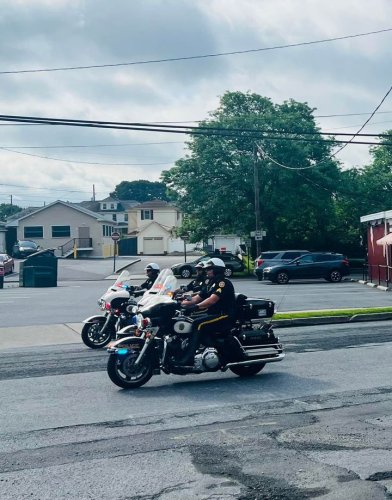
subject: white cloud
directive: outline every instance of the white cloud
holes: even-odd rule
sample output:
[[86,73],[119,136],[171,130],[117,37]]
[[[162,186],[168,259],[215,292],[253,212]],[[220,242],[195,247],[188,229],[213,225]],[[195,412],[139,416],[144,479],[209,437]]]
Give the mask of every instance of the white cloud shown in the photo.
[[[8,75],[0,75],[0,109],[2,114],[13,114],[131,122],[200,120],[218,106],[220,96],[227,90],[253,91],[279,102],[292,98],[318,109],[316,114],[330,114],[372,112],[392,82],[391,33],[280,50],[178,62],[61,72]],[[0,0],[0,27],[2,38],[0,49],[1,71],[126,62],[188,56],[289,44],[388,28],[388,20],[392,18],[392,4],[387,0],[373,0],[370,8],[367,0],[318,0],[182,0],[141,0],[105,2],[101,0],[24,0],[12,1]],[[57,198],[80,201],[91,197],[93,183],[99,197],[104,197],[121,181],[142,178],[158,180],[161,170],[169,168],[183,153],[183,136],[124,131],[34,126],[1,126],[0,146],[57,146],[165,142],[166,144],[96,148],[33,149],[20,151],[44,156],[69,159],[68,163],[0,151],[1,179],[0,202],[8,202],[10,194],[21,206],[52,201]],[[347,166],[362,165],[370,159],[366,146],[348,146],[339,156]],[[364,123],[366,116],[318,119],[325,131]],[[365,131],[378,132],[392,128],[392,114],[376,116]],[[76,160],[103,163],[168,163],[164,165],[113,166],[78,164]],[[392,110],[390,98],[381,110]],[[29,188],[16,188],[5,184],[19,184]]]

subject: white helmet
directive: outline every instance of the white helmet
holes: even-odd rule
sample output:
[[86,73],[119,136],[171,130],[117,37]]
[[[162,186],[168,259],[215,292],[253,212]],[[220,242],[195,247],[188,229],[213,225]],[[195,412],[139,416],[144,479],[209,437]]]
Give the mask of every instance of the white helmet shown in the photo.
[[225,268],[226,268],[225,264],[222,259],[214,257],[204,263],[204,269],[209,270],[207,269],[212,269],[216,273],[224,273]]
[[145,267],[145,271],[154,271],[159,272],[160,270],[158,264],[154,263],[150,263]]
[[196,269],[204,269],[204,262],[202,261],[200,262],[198,262],[195,266]]

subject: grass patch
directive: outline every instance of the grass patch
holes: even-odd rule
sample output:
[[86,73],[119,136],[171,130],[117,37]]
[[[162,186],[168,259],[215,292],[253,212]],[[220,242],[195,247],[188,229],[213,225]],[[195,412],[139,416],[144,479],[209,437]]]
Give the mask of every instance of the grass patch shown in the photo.
[[274,320],[284,319],[307,318],[315,317],[338,316],[352,316],[358,314],[368,314],[388,312],[392,312],[392,307],[376,307],[372,308],[363,308],[341,309],[330,310],[310,311],[289,312],[285,313],[276,313],[273,317]]

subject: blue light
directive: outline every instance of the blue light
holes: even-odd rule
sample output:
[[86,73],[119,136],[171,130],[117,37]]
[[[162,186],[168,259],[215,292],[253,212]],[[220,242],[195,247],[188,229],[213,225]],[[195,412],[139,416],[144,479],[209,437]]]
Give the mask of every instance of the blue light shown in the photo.
[[124,355],[128,353],[128,349],[124,348],[120,348],[122,349],[118,349],[117,354],[120,355]]

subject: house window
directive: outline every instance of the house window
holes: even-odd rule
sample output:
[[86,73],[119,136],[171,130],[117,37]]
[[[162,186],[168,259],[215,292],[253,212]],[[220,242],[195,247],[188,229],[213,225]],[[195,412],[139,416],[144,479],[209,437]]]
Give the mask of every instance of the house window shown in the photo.
[[43,238],[43,226],[27,226],[25,227],[24,228],[24,238],[28,239],[31,238]]
[[102,209],[105,210],[107,209],[107,207],[106,203],[103,203],[102,205]]
[[52,238],[61,237],[70,237],[70,226],[52,226]]
[[153,220],[153,210],[141,210],[141,220]]
[[125,213],[124,216],[124,221],[127,222],[128,222],[128,213]]
[[112,226],[104,225],[102,226],[103,230],[103,236],[106,237],[110,237],[113,231],[113,227]]
[[110,206],[111,210],[114,210],[115,208],[115,204],[113,203],[112,202]]
[[113,221],[117,221],[117,215],[116,214],[112,214],[112,219]]

